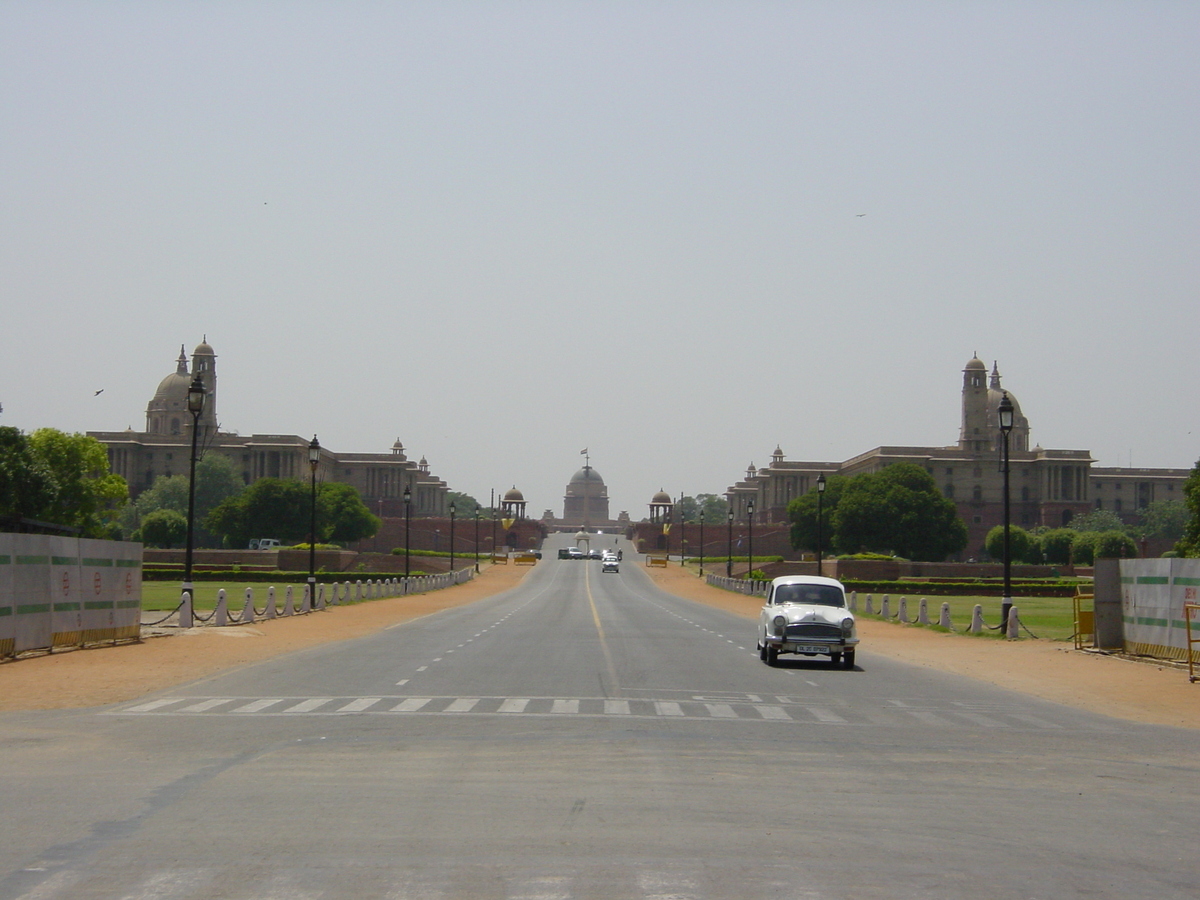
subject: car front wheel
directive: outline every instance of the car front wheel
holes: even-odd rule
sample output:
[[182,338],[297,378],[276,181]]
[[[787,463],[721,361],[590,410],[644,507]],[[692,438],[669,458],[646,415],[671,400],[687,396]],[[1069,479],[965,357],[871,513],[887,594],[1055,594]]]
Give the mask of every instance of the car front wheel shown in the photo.
[[830,661],[833,666],[837,666],[841,662],[842,658],[842,653],[838,652],[835,652],[830,654]]
[[853,669],[855,665],[855,650],[847,650],[843,656],[843,660],[844,668],[849,669]]
[[777,666],[779,653],[778,649],[772,646],[768,646],[766,653],[766,662],[768,666]]

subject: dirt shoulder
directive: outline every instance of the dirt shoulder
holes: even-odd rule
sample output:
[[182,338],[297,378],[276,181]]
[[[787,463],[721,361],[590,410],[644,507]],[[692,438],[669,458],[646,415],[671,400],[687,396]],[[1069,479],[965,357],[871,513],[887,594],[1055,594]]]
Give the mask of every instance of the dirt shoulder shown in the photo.
[[[1200,729],[1200,683],[1190,684],[1185,670],[1108,655],[1077,651],[1062,643],[1043,640],[1003,641],[939,632],[917,626],[859,619],[859,663],[869,665],[870,656],[876,654],[916,665],[966,676],[1040,698],[1136,722]],[[647,570],[660,589],[755,620],[762,606],[761,598],[752,598],[711,587],[686,569],[672,567]]]
[[102,706],[132,699],[185,682],[316,645],[360,637],[455,606],[468,604],[515,587],[532,569],[514,566],[488,566],[471,582],[434,592],[335,607],[316,614],[267,620],[250,625],[223,628],[201,627],[181,631],[175,635],[151,638],[140,643],[54,653],[0,664],[0,711]]
[[[514,587],[532,570],[514,566],[491,566],[472,582],[436,592],[339,607],[314,615],[284,618],[231,628],[197,628],[135,644],[50,654],[0,664],[0,711],[90,707],[125,701],[202,677],[316,645],[363,636],[452,607],[468,604]],[[1132,721],[1200,729],[1200,684],[1189,684],[1186,673],[1174,668],[1072,650],[1057,642],[1030,640],[1007,642],[941,633],[918,627],[867,620],[860,621],[860,664],[867,664],[874,654],[969,677],[1038,697]],[[756,620],[762,601],[714,588],[684,569],[671,568],[647,570],[659,588],[690,600],[708,604]]]

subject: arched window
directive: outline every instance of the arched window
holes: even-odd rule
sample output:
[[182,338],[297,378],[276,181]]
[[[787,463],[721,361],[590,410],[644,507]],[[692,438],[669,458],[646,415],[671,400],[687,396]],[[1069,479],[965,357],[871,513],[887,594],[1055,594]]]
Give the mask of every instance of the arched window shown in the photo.
[[981,486],[977,485],[973,488],[973,500],[977,502],[982,501],[982,490]]

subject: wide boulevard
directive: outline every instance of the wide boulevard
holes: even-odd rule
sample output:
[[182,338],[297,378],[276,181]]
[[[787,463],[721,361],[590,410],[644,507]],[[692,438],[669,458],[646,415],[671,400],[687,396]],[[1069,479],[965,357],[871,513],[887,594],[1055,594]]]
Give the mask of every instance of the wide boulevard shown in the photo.
[[599,562],[557,560],[558,536],[518,589],[358,639],[322,646],[102,709],[9,713],[0,717],[3,818],[0,846],[0,899],[71,900],[386,898],[393,900],[456,898],[730,898],[1195,898],[1200,892],[1200,740],[1195,732],[1130,724],[888,660],[861,646],[855,670],[787,657],[774,669],[757,659],[753,622],[660,592],[627,546],[620,574],[602,573]]

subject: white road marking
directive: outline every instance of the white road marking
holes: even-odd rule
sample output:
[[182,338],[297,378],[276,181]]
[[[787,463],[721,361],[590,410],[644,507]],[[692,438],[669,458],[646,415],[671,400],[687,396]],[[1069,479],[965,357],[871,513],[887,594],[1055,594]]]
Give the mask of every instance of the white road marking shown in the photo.
[[339,712],[361,712],[381,701],[382,698],[374,697],[376,698],[360,698],[344,705],[337,710]]
[[479,703],[479,698],[470,698],[466,699],[455,699],[443,712],[452,713],[469,712],[473,707]]
[[414,712],[419,710],[431,701],[430,698],[414,698],[408,699],[393,707],[392,711],[397,712]]
[[497,711],[501,713],[520,713],[524,711],[531,700],[522,698],[523,699],[505,699]]
[[330,702],[333,698],[310,698],[294,705],[284,710],[285,713],[299,713],[310,712]]
[[139,705],[126,710],[127,712],[138,713],[151,711],[167,705],[179,702],[183,698],[171,698],[167,699],[162,699]]
[[192,704],[179,710],[181,712],[204,712],[222,704],[232,702],[232,698],[215,698]]
[[554,699],[551,712],[557,714],[578,714],[579,710],[579,700],[575,699]]
[[683,716],[685,715],[679,703],[667,701],[655,701],[654,703],[657,715],[664,716]]
[[764,719],[777,720],[789,720],[792,718],[781,706],[763,705],[756,705],[755,708]]
[[819,707],[807,707],[806,705],[805,709],[821,722],[834,723],[846,723],[845,719],[833,712]]
[[705,703],[711,717],[720,718],[738,718],[732,706],[725,703]]
[[264,698],[240,706],[232,710],[233,713],[254,713],[259,712],[268,707],[277,703],[283,702],[283,698]]
[[604,713],[607,715],[630,715],[630,706],[628,701],[624,700],[604,700]]

